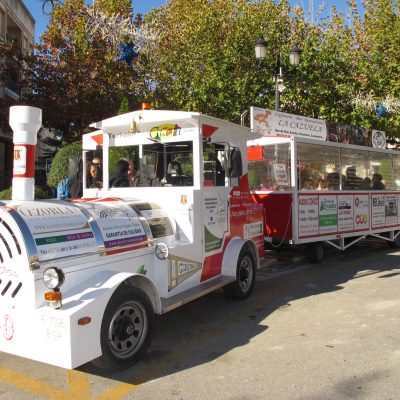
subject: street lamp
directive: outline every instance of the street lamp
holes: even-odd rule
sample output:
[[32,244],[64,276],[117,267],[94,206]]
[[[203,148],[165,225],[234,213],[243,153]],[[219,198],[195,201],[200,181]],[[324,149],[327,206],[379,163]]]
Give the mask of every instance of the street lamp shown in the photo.
[[[280,110],[280,95],[279,86],[282,81],[283,77],[282,72],[282,53],[280,49],[277,59],[274,77],[275,83],[275,110],[278,111]],[[256,41],[255,46],[255,55],[258,60],[264,60],[266,57],[266,53],[267,43],[262,37]],[[289,52],[289,62],[291,66],[297,67],[300,63],[301,55],[302,50],[295,45]]]

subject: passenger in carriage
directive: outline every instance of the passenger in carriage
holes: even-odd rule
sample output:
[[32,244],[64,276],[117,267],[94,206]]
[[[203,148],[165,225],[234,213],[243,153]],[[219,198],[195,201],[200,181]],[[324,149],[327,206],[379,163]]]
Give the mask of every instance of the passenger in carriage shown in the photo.
[[346,175],[343,184],[343,189],[346,190],[362,190],[363,188],[363,180],[362,178],[357,176],[356,168],[355,166],[351,166],[346,169]]
[[276,190],[276,184],[273,183],[272,179],[264,179],[260,186],[259,190],[267,191],[271,191]]
[[329,190],[339,190],[340,188],[340,174],[337,172],[332,172],[327,175],[328,187]]
[[318,182],[317,190],[328,190],[329,188],[329,184],[328,180],[324,178],[320,178]]
[[129,172],[129,164],[126,160],[122,159],[120,159],[117,163],[117,169],[116,173],[112,175],[110,179],[109,186],[110,188],[123,187],[129,187],[128,170]]
[[378,173],[374,173],[372,177],[372,190],[385,190],[385,186],[382,181],[382,175]]
[[102,188],[103,184],[102,180],[103,180],[102,168],[101,163],[101,159],[98,157],[94,157],[92,161],[88,165],[89,169],[88,180],[88,187],[91,188]]
[[302,181],[301,185],[301,189],[306,190],[311,190],[315,189],[313,181],[311,177],[307,177]]
[[363,181],[363,190],[370,190],[371,188],[371,179],[369,177],[365,177]]
[[304,167],[303,169],[299,169],[298,176],[298,188],[301,190],[310,190],[315,189],[312,177],[311,178],[312,174],[309,168]]

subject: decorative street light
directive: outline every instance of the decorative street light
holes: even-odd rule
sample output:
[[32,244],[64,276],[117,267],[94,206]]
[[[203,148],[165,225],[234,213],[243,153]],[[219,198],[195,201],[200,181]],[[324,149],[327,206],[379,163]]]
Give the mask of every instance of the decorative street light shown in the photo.
[[[274,77],[275,83],[275,110],[278,111],[280,110],[280,85],[283,79],[282,68],[282,53],[280,49],[277,59]],[[258,60],[264,60],[266,57],[267,42],[262,38],[261,38],[256,41],[255,46],[255,55]],[[301,54],[302,50],[295,45],[289,52],[289,62],[291,66],[296,67],[299,65],[301,58]]]

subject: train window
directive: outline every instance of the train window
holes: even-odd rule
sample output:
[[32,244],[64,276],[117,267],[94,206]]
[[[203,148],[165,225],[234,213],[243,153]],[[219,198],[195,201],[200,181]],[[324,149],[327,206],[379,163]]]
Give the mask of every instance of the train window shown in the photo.
[[255,149],[255,153],[260,153],[249,158],[248,169],[248,173],[249,185],[252,190],[266,191],[283,190],[289,190],[290,188],[291,177],[290,164],[290,143],[278,143],[276,144],[271,144]]
[[226,186],[225,173],[225,160],[224,151],[225,147],[224,144],[207,143],[203,142],[203,159],[204,181],[204,186]]
[[[163,143],[154,143],[142,146],[142,152],[141,157],[139,146],[123,146],[110,148],[109,153],[109,165],[110,187],[125,187],[138,186],[142,187],[163,186],[193,186],[193,145],[191,141],[181,141],[183,142]],[[117,186],[115,182],[121,182]]]
[[340,190],[340,154],[338,148],[304,143],[299,143],[297,147],[298,153],[297,163],[298,175],[298,186],[300,190]]

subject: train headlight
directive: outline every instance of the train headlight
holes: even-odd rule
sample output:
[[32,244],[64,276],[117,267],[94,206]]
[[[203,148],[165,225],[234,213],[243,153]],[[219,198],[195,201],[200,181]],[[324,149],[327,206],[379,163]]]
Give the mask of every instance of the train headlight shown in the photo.
[[60,290],[58,289],[62,286],[63,282],[64,284],[65,276],[62,270],[58,268],[54,267],[50,267],[45,270],[43,274],[43,281],[45,285],[48,289],[55,290]]

